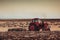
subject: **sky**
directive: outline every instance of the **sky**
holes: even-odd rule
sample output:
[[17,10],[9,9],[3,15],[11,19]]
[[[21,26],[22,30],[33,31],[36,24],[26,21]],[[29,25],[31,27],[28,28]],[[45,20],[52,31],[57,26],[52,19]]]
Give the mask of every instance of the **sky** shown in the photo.
[[52,19],[52,18],[56,19],[60,19],[60,1],[54,0],[56,1],[52,0],[19,0],[21,1],[14,0],[16,1],[12,0],[13,1],[9,0],[10,1],[5,0],[7,1],[0,1],[0,19],[20,19],[27,18],[25,19],[30,18],[41,18],[42,19],[43,18],[50,19],[48,18]]

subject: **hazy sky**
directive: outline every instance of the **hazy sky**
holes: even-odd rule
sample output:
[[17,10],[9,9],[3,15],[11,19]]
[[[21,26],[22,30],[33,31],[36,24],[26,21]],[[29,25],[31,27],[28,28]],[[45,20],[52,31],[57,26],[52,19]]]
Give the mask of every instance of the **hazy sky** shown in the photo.
[[16,18],[14,19],[18,18],[16,19],[25,18],[36,18],[34,17],[38,18],[36,17],[41,18],[60,18],[60,1],[50,1],[52,0],[48,1],[50,0],[46,1],[42,0],[44,1],[39,0],[41,1],[37,0],[33,1],[35,0],[28,0],[30,1],[27,0],[23,1],[25,0],[22,1],[0,1],[0,19],[6,19],[11,18],[9,19]]

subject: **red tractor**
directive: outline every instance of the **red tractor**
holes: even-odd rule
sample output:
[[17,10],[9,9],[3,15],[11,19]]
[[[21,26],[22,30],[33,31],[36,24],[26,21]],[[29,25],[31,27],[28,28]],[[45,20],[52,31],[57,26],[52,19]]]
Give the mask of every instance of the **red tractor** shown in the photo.
[[38,30],[42,29],[42,31],[50,31],[50,28],[48,27],[48,23],[40,20],[39,18],[34,18],[30,24],[29,25],[29,31],[40,31]]

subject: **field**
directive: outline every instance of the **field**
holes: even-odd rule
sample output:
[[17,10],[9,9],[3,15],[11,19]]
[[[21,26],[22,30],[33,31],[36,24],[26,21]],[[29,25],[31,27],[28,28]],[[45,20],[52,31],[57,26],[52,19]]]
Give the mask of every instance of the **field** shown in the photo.
[[11,31],[7,32],[0,32],[0,40],[60,40],[60,31],[40,31],[42,32],[36,31]]

